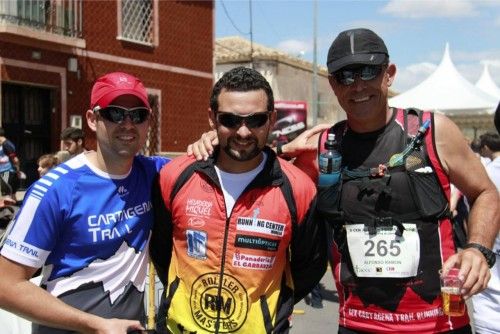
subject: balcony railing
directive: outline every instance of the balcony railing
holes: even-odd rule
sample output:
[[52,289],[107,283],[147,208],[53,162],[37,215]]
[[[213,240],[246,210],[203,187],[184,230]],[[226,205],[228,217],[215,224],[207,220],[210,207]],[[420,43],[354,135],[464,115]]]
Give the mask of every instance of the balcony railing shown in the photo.
[[82,0],[0,0],[0,23],[5,23],[28,27],[38,30],[65,36],[78,38],[82,37]]

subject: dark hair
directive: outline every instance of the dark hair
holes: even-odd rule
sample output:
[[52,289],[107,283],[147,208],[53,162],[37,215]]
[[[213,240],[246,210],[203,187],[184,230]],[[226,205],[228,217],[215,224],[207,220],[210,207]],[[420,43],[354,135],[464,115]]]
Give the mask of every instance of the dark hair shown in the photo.
[[82,139],[83,142],[84,138],[84,134],[83,130],[78,128],[72,127],[66,127],[61,133],[61,140],[68,140],[68,139],[72,140],[76,142],[78,139]]
[[56,166],[59,162],[57,157],[53,154],[45,154],[41,156],[40,156],[37,161],[38,165],[42,164],[43,166],[40,167],[44,168],[52,168]]
[[5,136],[5,130],[2,128],[0,128],[0,136]]
[[497,107],[494,118],[494,123],[497,130],[500,134],[500,101]]
[[218,111],[218,98],[222,90],[244,92],[262,89],[264,90],[267,96],[267,111],[274,111],[274,101],[273,92],[267,80],[257,71],[246,67],[236,67],[225,73],[216,83],[213,88],[210,100],[210,109],[215,112]]
[[481,147],[482,149],[481,140],[479,138],[475,138],[477,139],[472,140],[470,144],[470,147],[472,151],[476,153],[480,153]]
[[498,133],[488,132],[480,136],[479,138],[481,142],[481,147],[488,146],[488,147],[491,151],[496,152],[500,151],[500,136]]

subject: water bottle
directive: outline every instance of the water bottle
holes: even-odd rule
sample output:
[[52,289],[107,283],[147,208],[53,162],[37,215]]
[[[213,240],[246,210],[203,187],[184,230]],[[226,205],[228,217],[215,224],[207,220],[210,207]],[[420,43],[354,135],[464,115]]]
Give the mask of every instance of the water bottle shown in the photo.
[[338,149],[338,145],[335,139],[335,134],[329,133],[325,142],[324,147],[326,151],[320,154],[319,159],[319,171],[318,186],[330,186],[336,184],[340,181],[341,177],[341,165],[342,157]]

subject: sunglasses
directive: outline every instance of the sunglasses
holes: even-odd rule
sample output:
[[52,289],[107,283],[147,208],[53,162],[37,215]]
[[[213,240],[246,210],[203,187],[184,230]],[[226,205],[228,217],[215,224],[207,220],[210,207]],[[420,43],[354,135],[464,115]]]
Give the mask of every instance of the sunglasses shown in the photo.
[[107,107],[102,109],[94,108],[94,112],[98,112],[103,118],[111,122],[115,123],[120,124],[124,122],[126,117],[128,116],[133,124],[140,124],[144,122],[148,119],[150,111],[147,107],[135,107],[130,109],[120,106],[110,105]]
[[355,82],[355,78],[358,77],[364,81],[369,81],[375,79],[381,72],[384,66],[380,65],[367,65],[359,67],[350,69],[342,69],[332,74],[337,82],[345,86],[351,85]]
[[215,114],[217,122],[227,128],[234,129],[241,127],[243,121],[249,129],[257,128],[262,126],[266,124],[269,118],[270,111],[263,112],[253,113],[245,116],[241,116],[230,112],[216,112]]

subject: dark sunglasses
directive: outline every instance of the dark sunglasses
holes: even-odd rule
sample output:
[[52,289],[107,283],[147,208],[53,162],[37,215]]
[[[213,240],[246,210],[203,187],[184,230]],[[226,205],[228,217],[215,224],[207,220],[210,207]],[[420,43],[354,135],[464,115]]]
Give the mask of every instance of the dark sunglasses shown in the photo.
[[381,72],[384,66],[382,65],[365,65],[360,67],[349,69],[342,69],[332,74],[337,82],[345,86],[351,85],[355,82],[355,78],[358,77],[363,81],[367,81],[375,79]]
[[114,123],[121,124],[125,119],[128,116],[133,124],[140,124],[144,122],[148,119],[150,111],[147,107],[135,107],[130,109],[120,106],[110,105],[102,109],[94,108],[94,112],[98,112],[103,118],[109,121]]
[[230,112],[216,112],[215,114],[217,122],[227,128],[235,129],[241,127],[243,121],[247,127],[251,129],[260,127],[266,124],[269,118],[270,111],[263,112],[253,113],[245,116],[241,116]]

